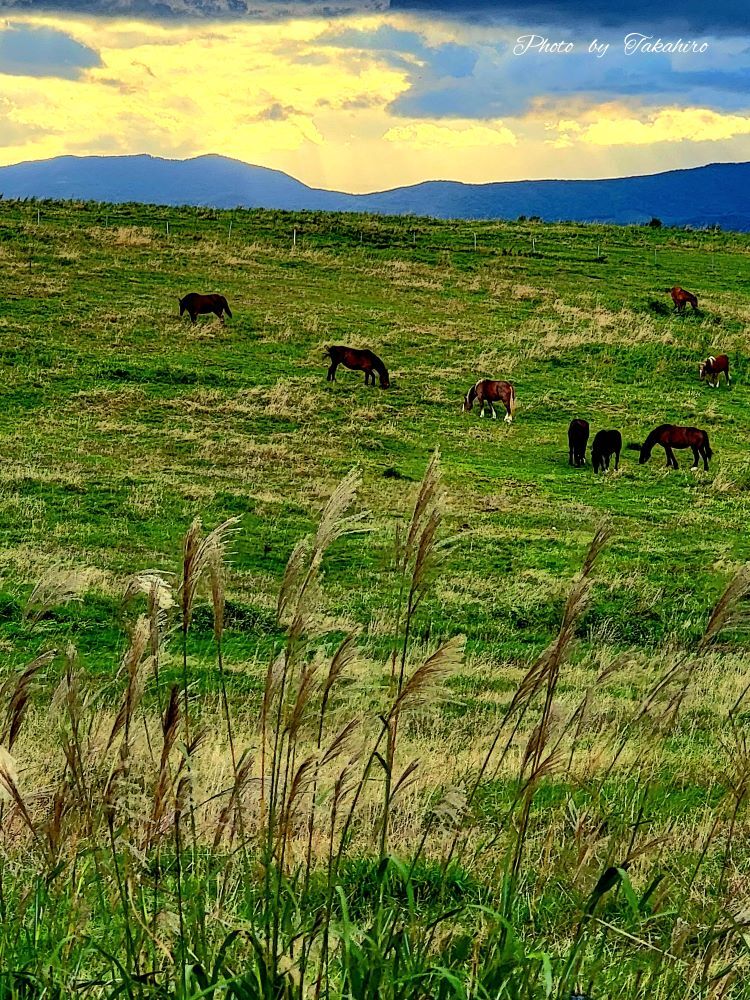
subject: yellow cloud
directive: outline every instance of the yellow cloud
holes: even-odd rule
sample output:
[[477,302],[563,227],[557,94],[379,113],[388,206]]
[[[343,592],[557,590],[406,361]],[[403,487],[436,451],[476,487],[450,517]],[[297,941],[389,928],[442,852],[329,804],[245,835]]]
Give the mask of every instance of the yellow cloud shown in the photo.
[[429,122],[415,122],[404,125],[391,127],[382,137],[391,143],[407,145],[415,149],[427,149],[444,148],[453,150],[457,149],[491,147],[510,145],[515,146],[518,138],[511,130],[498,123],[494,125],[459,124],[446,125]]
[[617,117],[603,118],[581,129],[572,130],[570,122],[561,123],[561,139],[570,141],[571,132],[577,131],[576,138],[585,143],[600,146],[635,145],[647,145],[656,143],[688,141],[692,142],[719,141],[750,134],[750,117],[730,114],[722,114],[708,109],[694,108],[667,108],[651,114],[644,120],[631,117]]
[[46,19],[45,24],[57,27],[100,52],[103,66],[87,72],[81,81],[41,80],[28,77],[1,77],[6,121],[29,128],[28,142],[0,147],[0,163],[67,153],[138,152],[182,156],[214,152],[253,162],[265,162],[274,155],[345,138],[349,139],[350,118],[327,119],[328,134],[323,135],[317,123],[321,107],[359,107],[364,95],[375,95],[382,108],[409,85],[404,70],[381,65],[379,59],[314,45],[314,39],[328,28],[325,22],[292,21],[281,25],[237,24],[190,27],[105,21]]

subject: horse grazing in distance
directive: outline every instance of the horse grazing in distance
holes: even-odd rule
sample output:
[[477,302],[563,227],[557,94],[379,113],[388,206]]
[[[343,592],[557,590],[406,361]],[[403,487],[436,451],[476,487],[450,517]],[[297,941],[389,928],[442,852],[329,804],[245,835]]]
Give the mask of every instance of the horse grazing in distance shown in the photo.
[[708,435],[705,431],[692,427],[667,424],[663,424],[652,430],[642,445],[634,444],[629,444],[628,448],[640,452],[639,464],[643,464],[648,461],[655,445],[661,445],[665,450],[667,467],[678,469],[678,464],[672,449],[692,448],[694,461],[691,471],[698,470],[699,457],[703,459],[704,470],[708,471],[709,467],[708,460],[714,456],[709,441]]
[[694,312],[698,310],[698,301],[696,296],[678,286],[671,287],[670,294],[674,303],[675,311],[679,313],[683,312],[689,302],[692,307]]
[[609,471],[610,458],[615,455],[615,471],[619,470],[619,460],[622,447],[622,436],[618,430],[599,430],[595,436],[591,450],[593,471],[596,473],[600,471],[604,472]]
[[699,364],[699,374],[701,381],[707,376],[709,376],[709,385],[714,388],[718,387],[719,378],[722,373],[725,375],[726,385],[730,382],[729,367],[729,360],[727,355],[722,354],[717,356],[710,356],[704,361]]
[[589,423],[584,419],[576,419],[571,420],[568,430],[569,456],[569,465],[577,467],[582,467],[585,463],[585,457],[589,434]]
[[375,386],[375,372],[379,377],[380,388],[390,388],[390,382],[388,372],[382,360],[369,349],[359,349],[338,345],[326,347],[323,358],[329,358],[331,363],[327,373],[327,381],[335,381],[337,367],[342,364],[350,370],[363,371],[365,375],[365,385],[371,384]]
[[466,394],[462,407],[462,412],[468,412],[472,410],[474,402],[478,402],[480,407],[479,416],[483,418],[485,405],[488,405],[493,419],[497,419],[493,403],[501,402],[507,411],[504,420],[507,424],[512,422],[516,406],[516,396],[514,387],[510,382],[486,379],[476,382]]
[[194,325],[198,315],[213,313],[224,323],[223,312],[232,319],[232,314],[225,297],[219,294],[210,294],[204,295],[193,292],[179,300],[181,317],[187,310]]

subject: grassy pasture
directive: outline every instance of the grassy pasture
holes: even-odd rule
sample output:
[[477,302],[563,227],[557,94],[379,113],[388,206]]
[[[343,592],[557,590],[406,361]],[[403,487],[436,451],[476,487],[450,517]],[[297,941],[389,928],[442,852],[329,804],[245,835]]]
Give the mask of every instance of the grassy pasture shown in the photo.
[[[429,924],[432,878],[444,907],[454,898],[493,906],[532,945],[552,955],[552,987],[542,965],[503,993],[477,980],[465,995],[534,997],[578,987],[605,996],[640,997],[645,975],[653,996],[743,996],[744,936],[726,932],[748,890],[744,773],[746,635],[735,619],[702,644],[711,612],[735,572],[750,559],[747,335],[750,328],[750,236],[567,224],[441,222],[415,219],[0,201],[0,354],[3,376],[0,416],[0,645],[8,677],[35,654],[72,644],[96,694],[95,759],[116,714],[134,609],[121,599],[129,574],[153,569],[179,580],[182,538],[195,515],[209,527],[234,516],[223,641],[224,685],[214,657],[212,612],[201,589],[185,644],[165,643],[160,686],[144,680],[144,745],[130,745],[134,773],[146,775],[167,685],[189,675],[193,711],[210,728],[211,748],[194,763],[195,797],[208,802],[232,781],[222,698],[226,690],[239,745],[255,748],[268,661],[285,642],[275,602],[290,554],[349,469],[359,466],[366,532],[342,536],[326,549],[315,641],[328,654],[346,633],[359,629],[359,658],[331,709],[334,720],[360,719],[368,739],[377,739],[377,717],[394,693],[388,658],[399,645],[399,575],[393,568],[394,533],[408,518],[430,455],[439,446],[443,489],[441,535],[451,539],[405,643],[407,672],[456,634],[466,635],[466,655],[443,672],[441,693],[403,721],[392,780],[416,757],[422,764],[393,811],[387,847],[401,857],[413,857],[432,798],[447,787],[470,785],[525,673],[558,634],[572,583],[599,524],[608,522],[612,536],[595,562],[586,601],[576,610],[552,704],[531,706],[472,798],[466,851],[445,876],[446,832],[419,857],[420,912]],[[666,469],[660,449],[644,467],[626,450],[619,472],[601,476],[567,466],[567,424],[576,415],[638,442],[659,422],[691,423],[708,431],[715,456],[709,473]],[[342,878],[353,913],[370,915],[385,882],[376,872],[381,785],[369,773]],[[45,662],[18,746],[19,788],[36,797],[59,750],[49,738],[49,700],[66,668],[63,655]],[[210,861],[194,854],[219,820],[211,808],[200,813],[192,860],[192,895],[210,900],[221,921],[249,920],[258,898],[226,900],[216,889]],[[365,389],[361,375],[340,370],[335,384],[325,382],[324,346],[333,342],[372,347],[391,373],[391,390]],[[519,408],[513,426],[459,412],[463,393],[480,376],[512,379]],[[629,877],[600,930],[580,949],[580,923],[602,870],[632,856]],[[537,774],[525,813],[524,754],[541,719],[546,740],[558,725],[564,756]],[[176,299],[192,290],[226,294],[234,319],[179,320]],[[689,677],[676,714],[638,715],[656,682],[673,669]],[[82,889],[92,938],[135,968],[126,933],[107,928]],[[714,390],[697,380],[698,360],[721,351],[730,355],[734,384]],[[35,582],[54,568],[61,598],[37,616],[23,613]],[[8,879],[10,925],[28,926],[23,876]],[[698,294],[701,312],[675,317],[667,291],[675,282]],[[0,976],[22,960],[5,938],[0,944]],[[390,979],[393,997],[442,996],[434,985],[413,994]],[[165,930],[160,940],[183,970],[188,958]],[[59,900],[48,934],[70,922],[72,910]],[[300,755],[315,744],[312,723],[300,736]],[[588,690],[586,728],[577,724],[576,707]],[[371,996],[343,975],[346,996]],[[17,866],[15,826],[4,863]],[[184,978],[174,974],[175,996],[190,994]],[[507,861],[522,842],[524,863]],[[305,859],[300,831],[292,856]],[[455,967],[472,968],[468,951]]]

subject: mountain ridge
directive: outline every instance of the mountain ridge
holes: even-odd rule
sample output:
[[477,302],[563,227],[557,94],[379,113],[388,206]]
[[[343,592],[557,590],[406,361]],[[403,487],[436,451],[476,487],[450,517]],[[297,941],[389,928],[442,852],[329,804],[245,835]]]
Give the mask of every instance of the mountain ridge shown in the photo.
[[654,215],[669,225],[714,226],[750,231],[750,162],[708,164],[692,168],[677,168],[653,174],[590,180],[550,179],[475,183],[447,180],[434,180],[361,194],[312,187],[282,171],[211,153],[183,160],[137,154],[126,156],[63,156],[0,167],[0,191],[5,198],[48,198],[233,208],[238,207],[322,211],[344,211],[470,219],[515,218],[522,214],[552,221],[598,222],[628,224],[648,222]]

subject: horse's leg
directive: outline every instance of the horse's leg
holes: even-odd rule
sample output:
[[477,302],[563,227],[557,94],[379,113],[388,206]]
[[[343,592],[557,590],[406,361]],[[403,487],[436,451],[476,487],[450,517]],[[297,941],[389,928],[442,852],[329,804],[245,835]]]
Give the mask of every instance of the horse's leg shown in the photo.
[[496,412],[494,408],[493,401],[489,399],[489,404],[491,413],[493,419],[496,419]]
[[679,466],[673,451],[670,446],[665,446],[665,450],[667,454],[667,465],[677,470]]
[[691,445],[691,449],[693,453],[694,461],[690,471],[695,471],[698,469],[699,457],[699,450],[698,446]]
[[484,417],[485,403],[486,402],[484,398],[482,398],[480,402],[479,417],[482,418]]
[[327,374],[327,381],[335,381],[336,371],[338,364],[338,362],[333,361],[329,367]]
[[197,314],[191,312],[190,315],[192,324],[196,324],[197,320]]
[[615,453],[615,471],[619,471],[619,462],[620,452],[618,449]]
[[220,307],[215,312],[219,319],[222,325],[224,325],[225,320],[224,319],[223,313],[223,309],[224,308]]
[[512,416],[510,406],[510,402],[504,404],[506,409],[506,414],[504,418],[504,421],[509,424],[512,423]]

